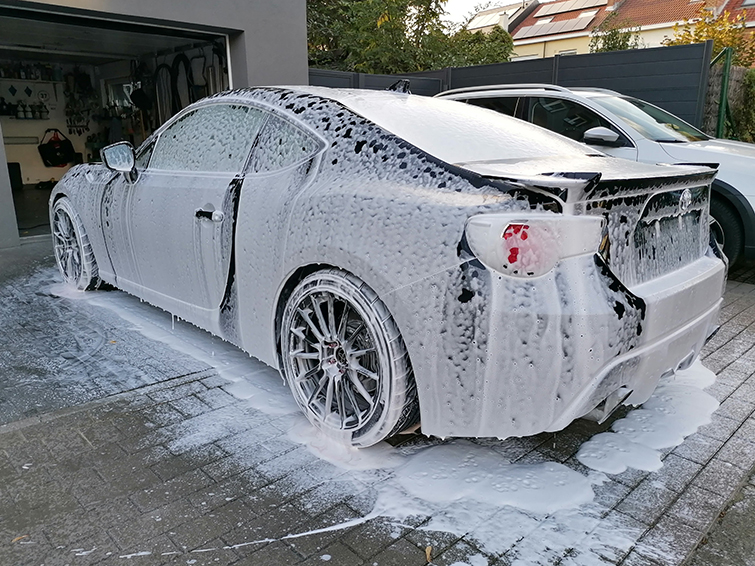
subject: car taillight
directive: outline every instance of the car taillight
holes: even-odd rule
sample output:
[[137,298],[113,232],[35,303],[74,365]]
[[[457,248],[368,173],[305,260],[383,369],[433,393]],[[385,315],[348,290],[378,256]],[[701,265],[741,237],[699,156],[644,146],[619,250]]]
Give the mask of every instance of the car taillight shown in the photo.
[[538,277],[550,271],[561,259],[597,252],[601,242],[603,219],[598,217],[571,216],[549,213],[534,213],[528,214],[514,213],[476,215],[468,220],[466,228],[467,240],[472,251],[483,264],[501,273],[518,277]]

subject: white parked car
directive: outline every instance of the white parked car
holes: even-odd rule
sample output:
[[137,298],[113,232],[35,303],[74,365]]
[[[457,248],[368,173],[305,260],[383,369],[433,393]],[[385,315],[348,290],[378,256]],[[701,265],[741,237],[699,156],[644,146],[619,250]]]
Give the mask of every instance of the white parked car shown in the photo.
[[202,100],[179,113],[135,150],[125,141],[103,149],[105,163],[74,166],[56,186],[49,200],[56,257],[63,279],[80,290],[95,289],[103,280],[220,336],[281,371],[300,407],[313,424],[347,445],[368,446],[421,422],[423,433],[440,436],[519,436],[558,430],[589,412],[602,419],[621,403],[642,403],[651,395],[661,375],[689,366],[715,328],[727,268],[708,230],[708,199],[713,169],[648,165],[592,154],[587,147],[518,120],[469,105],[400,93],[294,87],[238,90]]
[[712,138],[679,118],[647,102],[612,91],[595,88],[568,88],[552,85],[530,84],[511,84],[458,89],[441,93],[437,96],[492,109],[530,122],[594,147],[610,155],[648,163],[683,163],[710,164],[718,167],[719,172],[714,182],[710,210],[714,221],[713,230],[732,266],[742,257],[755,259],[755,144]]

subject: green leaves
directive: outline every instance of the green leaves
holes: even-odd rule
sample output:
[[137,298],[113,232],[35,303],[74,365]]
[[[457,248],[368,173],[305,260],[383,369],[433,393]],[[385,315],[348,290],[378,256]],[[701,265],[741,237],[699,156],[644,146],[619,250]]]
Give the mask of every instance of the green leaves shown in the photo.
[[591,37],[589,47],[590,53],[618,51],[639,48],[642,44],[640,34],[640,28],[635,26],[630,20],[618,20],[618,12],[611,12],[591,33]]
[[309,61],[312,67],[340,70],[390,74],[415,72],[453,66],[473,65],[507,61],[513,50],[513,44],[510,35],[499,27],[489,34],[471,33],[465,29],[454,32],[443,20],[445,0],[308,0],[308,27]]

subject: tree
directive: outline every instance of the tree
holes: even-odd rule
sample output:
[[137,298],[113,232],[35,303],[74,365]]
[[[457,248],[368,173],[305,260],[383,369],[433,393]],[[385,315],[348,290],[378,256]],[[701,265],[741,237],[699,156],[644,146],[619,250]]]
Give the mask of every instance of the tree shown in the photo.
[[732,47],[734,51],[733,64],[748,67],[752,66],[755,61],[755,33],[746,29],[746,12],[744,11],[735,17],[731,16],[730,12],[724,11],[717,15],[703,5],[698,12],[698,17],[687,21],[683,25],[676,24],[673,29],[674,33],[673,38],[666,38],[662,44],[667,46],[702,43],[708,40],[713,40],[713,54],[717,55],[726,47]]
[[640,33],[640,28],[635,26],[630,20],[618,20],[619,14],[615,10],[609,14],[591,33],[591,37],[589,47],[590,53],[607,52],[640,48],[642,44]]
[[454,32],[443,20],[445,0],[308,0],[308,37],[310,65],[314,67],[372,73],[408,73],[445,67],[499,62],[508,60],[513,50],[513,43],[509,34],[503,30],[494,30],[492,34],[472,33],[464,28]]

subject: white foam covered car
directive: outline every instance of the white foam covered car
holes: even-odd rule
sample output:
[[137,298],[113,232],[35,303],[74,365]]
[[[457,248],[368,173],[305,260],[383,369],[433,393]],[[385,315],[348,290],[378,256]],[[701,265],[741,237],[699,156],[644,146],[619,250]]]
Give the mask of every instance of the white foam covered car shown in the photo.
[[423,433],[440,436],[520,436],[561,429],[582,415],[605,416],[621,402],[639,404],[649,397],[661,376],[691,363],[715,328],[727,268],[708,230],[709,191],[715,171],[700,167],[661,167],[592,155],[587,147],[526,123],[465,104],[398,93],[298,87],[240,90],[202,100],[178,114],[135,150],[125,142],[104,149],[105,163],[75,166],[57,185],[49,200],[56,257],[64,280],[81,289],[94,289],[104,280],[232,342],[280,371],[310,422],[348,444],[366,447],[421,421]]

